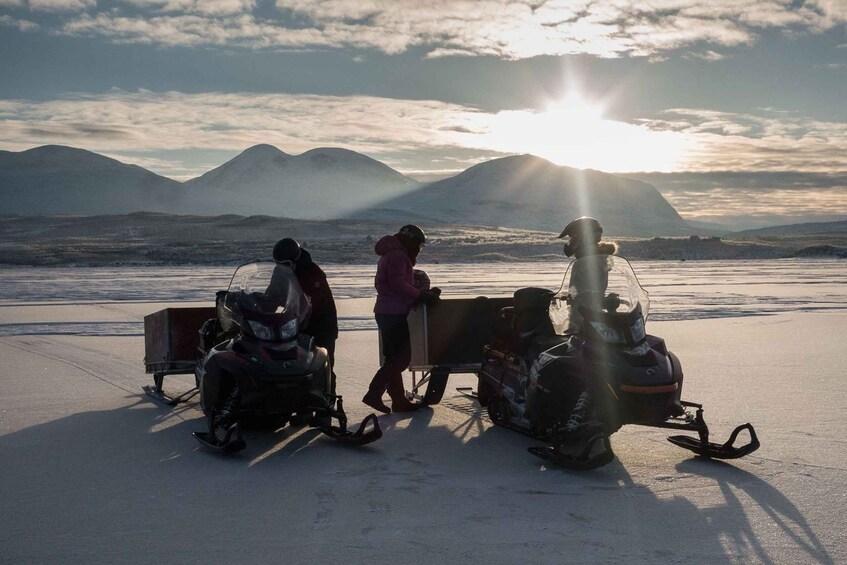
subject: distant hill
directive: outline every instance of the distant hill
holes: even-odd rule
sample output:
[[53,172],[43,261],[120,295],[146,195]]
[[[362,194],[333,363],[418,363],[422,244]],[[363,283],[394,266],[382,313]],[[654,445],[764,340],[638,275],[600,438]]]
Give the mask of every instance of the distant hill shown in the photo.
[[183,208],[187,203],[183,197],[179,182],[155,174],[138,166],[125,164],[113,159],[85,150],[62,146],[48,145],[21,152],[0,151],[0,209],[4,213],[33,214],[76,214],[127,213],[137,211],[164,212]]
[[729,234],[729,237],[735,238],[754,237],[801,235],[834,234],[836,233],[847,234],[847,220],[842,221],[802,223],[740,231]]
[[[295,237],[308,249],[318,263],[346,263],[375,264],[374,244],[382,236],[397,231],[396,221],[382,222],[370,220],[306,220],[261,216],[201,216],[135,213],[127,215],[73,216],[0,216],[0,265],[148,265],[181,264],[236,265],[249,259],[269,257],[275,240],[284,237]],[[446,226],[427,224],[428,245],[422,257],[422,265],[444,263],[517,261],[552,261],[564,267],[561,242],[556,237],[559,233],[508,228]],[[846,258],[845,238],[821,241],[809,246],[806,242],[772,235],[766,240],[727,240],[715,237],[686,237],[616,238],[620,255],[631,259],[706,260],[766,259],[796,257]]]
[[369,206],[379,201],[399,196],[418,186],[418,182],[371,158],[353,151],[337,148],[317,148],[296,156],[287,154],[270,145],[258,145],[248,149],[233,159],[211,171],[184,184],[185,192],[197,203],[192,213],[209,214],[223,213],[258,214],[309,219],[338,217],[359,208]]
[[557,165],[529,154],[492,160],[472,167],[453,177],[426,185],[405,195],[387,200],[369,209],[357,211],[355,218],[384,218],[393,216],[463,225],[499,226],[556,231],[561,229],[572,219],[582,215],[597,216],[608,235],[657,236],[690,234],[694,232],[653,186],[646,183],[596,171],[585,171]]

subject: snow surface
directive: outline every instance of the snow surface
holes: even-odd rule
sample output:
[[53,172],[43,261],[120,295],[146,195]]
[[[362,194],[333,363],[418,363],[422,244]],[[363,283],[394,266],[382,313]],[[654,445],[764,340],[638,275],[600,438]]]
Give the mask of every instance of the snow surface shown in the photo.
[[[413,563],[846,563],[847,549],[844,516],[847,511],[847,422],[844,336],[847,325],[847,266],[841,261],[790,261],[635,263],[635,267],[654,302],[649,331],[664,338],[682,362],[686,374],[684,398],[704,403],[714,439],[724,439],[735,425],[750,421],[756,426],[763,447],[751,456],[730,463],[702,461],[664,441],[665,431],[627,426],[611,438],[618,459],[604,468],[581,474],[548,466],[525,451],[539,442],[493,425],[473,402],[453,392],[453,385],[473,384],[472,376],[453,376],[443,402],[430,410],[382,417],[384,439],[363,449],[344,448],[306,428],[247,433],[248,449],[229,460],[201,450],[189,433],[202,428],[201,413],[193,406],[172,410],[154,404],[140,390],[152,380],[143,370],[142,318],[164,307],[207,303],[230,276],[227,268],[2,268],[0,282],[0,563],[369,563],[375,561]],[[343,325],[337,351],[339,383],[351,421],[359,421],[370,411],[358,402],[377,366],[376,334],[370,321],[372,267],[328,266]],[[555,264],[424,266],[447,295],[501,294],[527,284],[557,288],[562,275]],[[192,375],[167,376],[165,388],[178,392],[190,388]]]

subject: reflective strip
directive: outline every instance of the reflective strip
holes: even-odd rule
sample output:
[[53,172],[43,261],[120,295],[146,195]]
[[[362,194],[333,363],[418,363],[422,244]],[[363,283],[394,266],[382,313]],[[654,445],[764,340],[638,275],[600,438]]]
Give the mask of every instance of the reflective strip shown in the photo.
[[669,385],[653,386],[645,386],[623,385],[619,386],[621,391],[636,394],[658,394],[672,392],[678,390],[678,383],[673,383]]

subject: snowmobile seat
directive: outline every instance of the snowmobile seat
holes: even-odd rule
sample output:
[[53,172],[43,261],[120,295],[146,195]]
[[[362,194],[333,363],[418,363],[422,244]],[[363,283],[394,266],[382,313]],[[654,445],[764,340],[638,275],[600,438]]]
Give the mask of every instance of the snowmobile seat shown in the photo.
[[514,307],[509,306],[501,309],[495,321],[493,332],[495,342],[494,347],[501,348],[511,349],[511,342],[513,338],[514,330]]
[[555,293],[546,289],[531,287],[526,287],[514,292],[513,338],[511,342],[514,352],[523,355],[535,339],[554,336],[556,333],[549,316],[549,307]]

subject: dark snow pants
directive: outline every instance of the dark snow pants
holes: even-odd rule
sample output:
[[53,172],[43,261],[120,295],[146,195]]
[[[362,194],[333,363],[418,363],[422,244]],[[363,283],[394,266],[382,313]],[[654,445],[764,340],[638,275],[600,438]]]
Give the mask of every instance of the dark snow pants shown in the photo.
[[386,390],[395,389],[402,390],[402,372],[408,368],[411,358],[410,339],[406,315],[374,314],[382,342],[382,353],[384,360],[382,365],[375,375],[369,387],[369,392],[381,396]]

